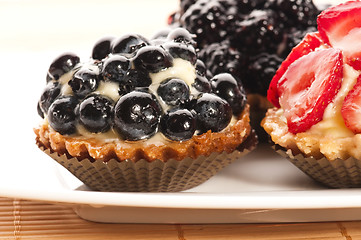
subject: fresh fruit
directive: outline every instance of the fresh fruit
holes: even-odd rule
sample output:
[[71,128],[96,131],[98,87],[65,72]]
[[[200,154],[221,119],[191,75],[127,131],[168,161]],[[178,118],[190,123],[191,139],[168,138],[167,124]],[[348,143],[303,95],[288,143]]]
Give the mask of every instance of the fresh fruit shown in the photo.
[[51,81],[53,82],[49,82],[43,91],[39,101],[39,106],[42,112],[46,114],[50,106],[54,101],[60,94],[61,90],[61,84],[58,83],[60,82]]
[[180,79],[174,78],[170,78],[172,79],[167,79],[160,83],[160,84],[157,90],[157,93],[160,97],[166,104],[174,106],[186,102],[189,98],[190,94],[188,85],[182,80]]
[[358,70],[361,70],[361,45],[360,41],[361,35],[361,1],[348,1],[348,2],[329,8],[323,11],[318,17],[317,21],[318,25],[318,29],[323,40],[324,41],[334,47],[342,50],[344,55],[346,58],[346,62]]
[[225,128],[229,123],[232,117],[232,111],[231,107],[227,101],[212,93],[202,93],[195,103],[194,111],[196,112],[197,126],[198,130],[202,133],[207,132],[209,129],[213,132],[218,132]]
[[121,97],[118,101],[115,106],[114,115],[114,122],[115,128],[120,135],[126,140],[134,141],[148,138],[154,135],[158,128],[158,124],[162,113],[162,109],[155,96],[152,94],[135,90]]
[[136,52],[139,49],[149,44],[147,39],[144,37],[138,34],[127,34],[114,41],[112,48],[112,53],[132,54]]
[[62,75],[70,71],[80,62],[80,58],[76,55],[72,53],[65,53],[54,59],[54,60],[51,64],[48,71],[48,81],[52,79],[58,80]]
[[75,111],[78,101],[75,97],[68,96],[66,97],[62,97],[55,100],[51,105],[48,111],[48,120],[50,125],[53,129],[61,134],[72,134],[76,132],[76,124],[77,120],[76,116]]
[[181,43],[189,45],[195,45],[196,43],[193,39],[194,35],[193,37],[186,29],[182,28],[176,28],[172,30],[167,34],[167,39],[179,43]]
[[160,129],[163,134],[168,138],[175,141],[182,141],[190,139],[193,135],[196,129],[196,119],[193,113],[186,109],[172,109],[172,110],[163,115],[160,121]]
[[131,70],[127,71],[124,77],[120,83],[119,86],[119,95],[123,95],[137,88],[141,87],[149,87],[150,84],[151,86],[152,81],[150,77],[148,72],[143,69],[129,69]]
[[92,58],[96,60],[101,60],[107,57],[111,52],[112,42],[115,39],[112,37],[106,37],[99,39],[95,44],[92,51]]
[[291,64],[301,57],[313,51],[317,48],[321,46],[323,43],[320,37],[319,33],[315,32],[316,33],[311,33],[307,34],[301,42],[294,48],[292,50],[286,59],[284,60],[274,76],[271,81],[267,93],[267,97],[270,102],[276,107],[280,107],[279,101],[278,88],[279,82]]
[[89,131],[95,133],[104,132],[108,131],[111,127],[112,120],[113,114],[113,101],[105,96],[97,95],[90,95],[81,102],[79,106],[79,122]]
[[113,55],[107,59],[104,63],[102,71],[102,75],[106,81],[121,82],[123,80],[124,76],[126,73],[130,68],[131,67],[129,59],[124,56],[120,55]]
[[209,80],[204,76],[200,76],[202,75],[197,74],[194,83],[192,84],[192,88],[193,87],[200,92],[207,93],[211,92],[212,89]]
[[161,70],[172,66],[172,60],[170,55],[168,54],[164,48],[157,46],[146,46],[140,49],[139,49],[137,53],[133,62],[136,68],[143,68],[147,70],[152,73],[155,73],[160,71]]
[[197,60],[196,51],[192,45],[188,45],[183,43],[171,42],[172,43],[167,43],[163,45],[164,47],[170,54],[173,58],[181,58],[188,61],[193,65],[195,64]]
[[73,77],[68,83],[70,87],[71,87],[74,94],[80,98],[82,98],[94,91],[95,91],[99,84],[99,78],[98,74],[91,70],[90,69],[82,68],[75,73]]
[[287,120],[287,124],[290,132],[294,134],[305,131],[318,122],[322,120],[325,109],[335,96],[340,89],[343,73],[343,58],[341,51],[333,48],[329,48],[312,52],[299,58],[290,65],[279,81],[278,86],[279,103],[284,111],[284,115]]
[[344,120],[345,125],[356,134],[357,134],[361,133],[361,120],[360,122],[361,116],[361,76],[359,76],[356,83],[350,91],[345,98],[341,109],[341,113]]
[[236,115],[240,114],[243,110],[246,104],[246,94],[242,86],[240,86],[231,74],[227,73],[216,74],[210,81],[214,93],[220,97],[226,100],[230,105],[234,114]]

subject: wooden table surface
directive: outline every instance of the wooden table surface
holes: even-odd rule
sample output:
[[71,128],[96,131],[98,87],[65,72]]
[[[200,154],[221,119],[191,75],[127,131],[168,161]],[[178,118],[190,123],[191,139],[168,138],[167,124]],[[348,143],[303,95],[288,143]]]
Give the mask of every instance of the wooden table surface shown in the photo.
[[59,205],[36,201],[6,198],[0,198],[0,239],[95,239],[129,239],[149,240],[159,239],[170,240],[223,239],[282,240],[280,239],[289,240],[354,240],[361,239],[361,222],[331,222],[309,223],[265,224],[151,224],[109,224],[90,222],[82,219],[77,216],[69,206]]
[[[150,37],[161,26],[165,26],[167,15],[178,8],[178,0],[106,0],[102,1],[94,0],[85,1],[73,0],[52,1],[38,0],[25,0],[9,1],[0,1],[0,53],[19,52],[26,54],[34,54],[50,51],[54,52],[73,51],[90,51],[93,43],[99,38],[106,35],[119,36],[127,32],[138,32]],[[361,239],[361,222],[332,222],[310,223],[269,224],[223,224],[195,225],[177,224],[173,225],[159,224],[105,224],[90,222],[80,219],[69,206],[59,205],[42,202],[20,199],[0,198],[0,239],[165,239],[191,240],[196,239],[295,239],[312,239],[349,240]]]

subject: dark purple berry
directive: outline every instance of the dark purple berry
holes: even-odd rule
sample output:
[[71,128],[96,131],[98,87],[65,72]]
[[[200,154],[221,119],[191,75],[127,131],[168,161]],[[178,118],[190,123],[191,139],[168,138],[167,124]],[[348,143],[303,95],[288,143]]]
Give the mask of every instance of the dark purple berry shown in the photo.
[[213,92],[217,95],[223,99],[225,99],[230,105],[234,114],[236,115],[240,114],[243,110],[245,106],[246,102],[246,94],[244,90],[242,85],[239,85],[234,77],[230,74],[226,73],[222,73],[222,74],[215,75],[210,81],[211,83]]
[[206,76],[206,73],[207,69],[203,61],[199,59],[198,58],[195,65],[196,69],[196,73],[201,76]]
[[155,96],[149,93],[136,90],[122,96],[118,101],[115,106],[114,113],[114,124],[115,128],[120,135],[126,140],[134,141],[148,138],[152,136],[157,132],[158,126],[159,121],[162,114],[162,109],[160,105],[157,101]]
[[124,76],[131,66],[130,62],[125,56],[117,55],[113,55],[110,57],[104,62],[102,70],[102,74],[105,81],[121,82],[123,80]]
[[61,84],[58,82],[52,81],[48,83],[43,92],[40,98],[39,102],[39,106],[43,113],[46,115],[50,106],[54,101],[60,94],[61,90]]
[[211,89],[211,85],[208,79],[204,76],[198,75],[198,73],[193,84],[192,83],[192,87],[193,87],[200,92],[207,93],[211,92],[212,88]]
[[169,42],[163,45],[173,58],[181,58],[188,61],[193,65],[196,63],[197,59],[196,51],[192,45],[188,45],[181,43],[171,42]]
[[135,53],[139,49],[149,44],[147,39],[144,37],[138,34],[127,34],[114,41],[112,49],[112,53],[117,53],[130,54]]
[[105,96],[97,95],[91,95],[82,101],[79,106],[79,122],[89,131],[94,133],[105,132],[110,129],[113,115],[112,111],[113,109],[113,101]]
[[44,114],[40,106],[40,102],[38,102],[37,105],[37,111],[40,117],[43,118],[44,118]]
[[73,92],[77,97],[82,98],[89,94],[90,93],[96,90],[99,84],[99,76],[93,71],[89,69],[81,69],[75,73],[73,77],[68,83],[72,89]]
[[107,57],[111,52],[112,42],[114,38],[112,37],[106,37],[99,39],[95,44],[92,51],[92,58],[97,60],[101,60]]
[[197,127],[202,134],[210,130],[213,132],[219,132],[227,126],[231,120],[232,116],[232,109],[227,101],[214,94],[208,93],[202,93],[198,99],[194,107],[194,111],[196,112],[197,123]]
[[136,68],[142,68],[147,70],[152,73],[155,73],[172,66],[172,59],[169,55],[165,50],[165,49],[159,46],[146,46],[138,50],[137,55],[136,55],[134,60],[134,64]]
[[142,69],[130,69],[126,74],[121,82],[120,81],[119,88],[119,95],[123,95],[130,92],[135,89],[137,88],[141,88],[148,87],[151,85],[152,81],[149,75],[149,73]]
[[168,35],[167,38],[169,40],[173,40],[174,42],[181,43],[189,45],[194,45],[194,47],[196,43],[193,39],[194,35],[193,37],[185,28],[176,28],[172,30],[171,30]]
[[76,55],[72,53],[65,53],[56,58],[51,64],[49,68],[48,73],[49,77],[46,79],[53,79],[57,80],[64,74],[70,71],[80,62],[80,58]]
[[164,39],[166,39],[169,33],[172,29],[173,28],[170,27],[160,30],[154,34],[151,38],[151,40]]
[[77,123],[75,111],[78,102],[76,98],[72,96],[68,96],[66,97],[62,97],[55,100],[50,107],[48,111],[48,120],[50,125],[53,129],[61,134],[72,134],[76,132],[76,121]]
[[196,129],[196,119],[193,113],[186,109],[176,109],[168,112],[162,116],[160,123],[160,130],[165,136],[171,140],[178,141],[182,141],[190,139],[193,135]]
[[171,105],[178,105],[185,102],[189,99],[190,93],[188,85],[182,80],[180,79],[174,78],[170,78],[172,79],[167,79],[161,82],[157,90],[158,95],[166,104]]

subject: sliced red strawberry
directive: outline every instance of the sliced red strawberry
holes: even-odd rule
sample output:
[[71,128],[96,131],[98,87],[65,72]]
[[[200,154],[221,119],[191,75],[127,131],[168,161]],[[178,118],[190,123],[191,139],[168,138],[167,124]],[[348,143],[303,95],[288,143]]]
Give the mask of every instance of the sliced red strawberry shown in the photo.
[[318,47],[322,45],[323,43],[318,32],[308,33],[304,38],[298,45],[294,47],[290,53],[280,66],[270,83],[267,95],[268,100],[276,107],[280,107],[279,103],[278,88],[278,84],[279,80],[283,75],[286,71],[291,63],[292,63],[299,58],[313,51]]
[[322,120],[325,109],[340,89],[343,73],[343,59],[341,51],[332,48],[322,49],[310,53],[298,59],[290,65],[280,80],[278,86],[279,101],[281,106],[284,110],[284,114],[287,120],[289,131],[294,134],[305,131],[318,122]]
[[329,8],[323,11],[318,17],[317,21],[320,34],[323,41],[331,45],[332,47],[337,48],[342,50],[344,55],[346,58],[346,62],[358,70],[361,70],[361,40],[361,1],[351,1]]
[[361,133],[361,120],[360,122],[361,116],[361,76],[359,76],[353,88],[348,94],[345,98],[341,109],[341,113],[344,120],[346,126],[352,131],[357,134],[357,133]]

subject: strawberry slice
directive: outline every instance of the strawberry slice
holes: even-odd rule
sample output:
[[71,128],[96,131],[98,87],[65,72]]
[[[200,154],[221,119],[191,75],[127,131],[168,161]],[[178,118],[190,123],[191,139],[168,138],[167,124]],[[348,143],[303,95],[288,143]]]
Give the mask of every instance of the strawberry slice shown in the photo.
[[335,48],[341,49],[346,59],[345,61],[357,70],[361,70],[361,1],[351,1],[329,8],[323,11],[318,17],[317,21],[318,25],[318,29],[321,37],[323,41]]
[[351,89],[345,98],[341,109],[341,114],[344,120],[346,127],[347,127],[356,134],[361,132],[361,120],[360,122],[361,116],[361,75],[360,75],[357,80],[352,90]]
[[280,66],[270,83],[267,95],[268,100],[276,107],[280,107],[279,101],[278,90],[278,84],[279,80],[283,75],[291,64],[296,60],[301,57],[313,51],[323,43],[318,32],[314,32],[312,33],[308,33],[304,38],[298,45],[294,47],[290,53]]
[[341,87],[341,83],[343,74],[343,58],[341,50],[329,48],[327,49],[321,49],[310,53],[298,59],[290,65],[280,80],[278,86],[279,101],[281,106],[284,110],[284,116],[286,117],[289,130],[293,134],[305,131],[318,122],[322,120],[324,111],[327,106],[333,99]]

